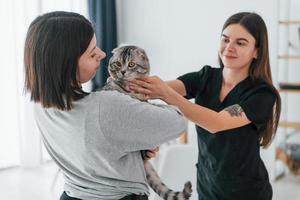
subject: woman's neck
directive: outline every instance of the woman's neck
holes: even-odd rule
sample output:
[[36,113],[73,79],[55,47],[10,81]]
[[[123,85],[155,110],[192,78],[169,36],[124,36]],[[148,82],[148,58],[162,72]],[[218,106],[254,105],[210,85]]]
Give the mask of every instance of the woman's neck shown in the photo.
[[223,75],[223,85],[230,88],[235,86],[236,85],[240,82],[248,77],[248,69],[235,69],[223,68],[222,77]]

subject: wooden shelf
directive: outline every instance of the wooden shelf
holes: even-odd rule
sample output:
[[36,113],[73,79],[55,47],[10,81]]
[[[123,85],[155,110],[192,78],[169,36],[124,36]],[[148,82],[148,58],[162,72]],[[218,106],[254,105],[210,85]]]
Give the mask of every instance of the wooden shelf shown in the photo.
[[279,82],[279,86],[280,90],[284,90],[297,92],[300,91],[300,82]]
[[300,90],[292,89],[279,89],[278,91],[282,93],[291,93],[300,94]]
[[287,128],[300,129],[300,122],[296,122],[284,121],[280,121],[279,124],[280,127]]
[[278,59],[289,59],[300,60],[300,55],[278,55]]
[[279,24],[284,25],[299,25],[300,24],[300,20],[285,20],[283,21],[279,21]]

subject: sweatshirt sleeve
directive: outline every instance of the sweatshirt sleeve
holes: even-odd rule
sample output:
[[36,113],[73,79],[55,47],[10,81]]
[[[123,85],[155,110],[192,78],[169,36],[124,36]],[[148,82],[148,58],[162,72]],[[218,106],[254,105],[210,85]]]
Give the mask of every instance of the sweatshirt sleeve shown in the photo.
[[179,110],[179,109],[169,105],[155,105],[137,100],[118,92],[103,92],[105,93],[100,100],[99,113],[99,122],[101,130],[108,141],[122,152],[128,152],[154,148],[170,140],[177,138],[182,132],[186,131],[187,126],[187,122]]

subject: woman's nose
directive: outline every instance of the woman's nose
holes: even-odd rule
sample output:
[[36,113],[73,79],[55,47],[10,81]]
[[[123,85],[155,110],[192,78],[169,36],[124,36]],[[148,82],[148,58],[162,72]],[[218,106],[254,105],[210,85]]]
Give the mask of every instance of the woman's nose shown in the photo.
[[101,58],[102,59],[106,57],[106,53],[100,49],[98,50],[100,50],[100,54]]
[[99,61],[105,58],[106,57],[106,53],[99,48],[98,47],[99,52],[98,50],[98,59]]
[[226,44],[225,49],[229,51],[233,51],[234,49],[234,44],[231,42],[230,42]]

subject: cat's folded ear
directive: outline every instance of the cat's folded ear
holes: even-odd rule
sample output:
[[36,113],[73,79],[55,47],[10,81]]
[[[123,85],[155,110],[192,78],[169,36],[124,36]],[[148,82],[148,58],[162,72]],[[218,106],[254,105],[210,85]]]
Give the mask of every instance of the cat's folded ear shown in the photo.
[[114,48],[111,52],[113,54],[115,54],[118,48]]
[[138,55],[142,57],[143,59],[148,60],[147,54],[146,53],[143,49],[139,48],[138,47],[135,51],[137,54]]

